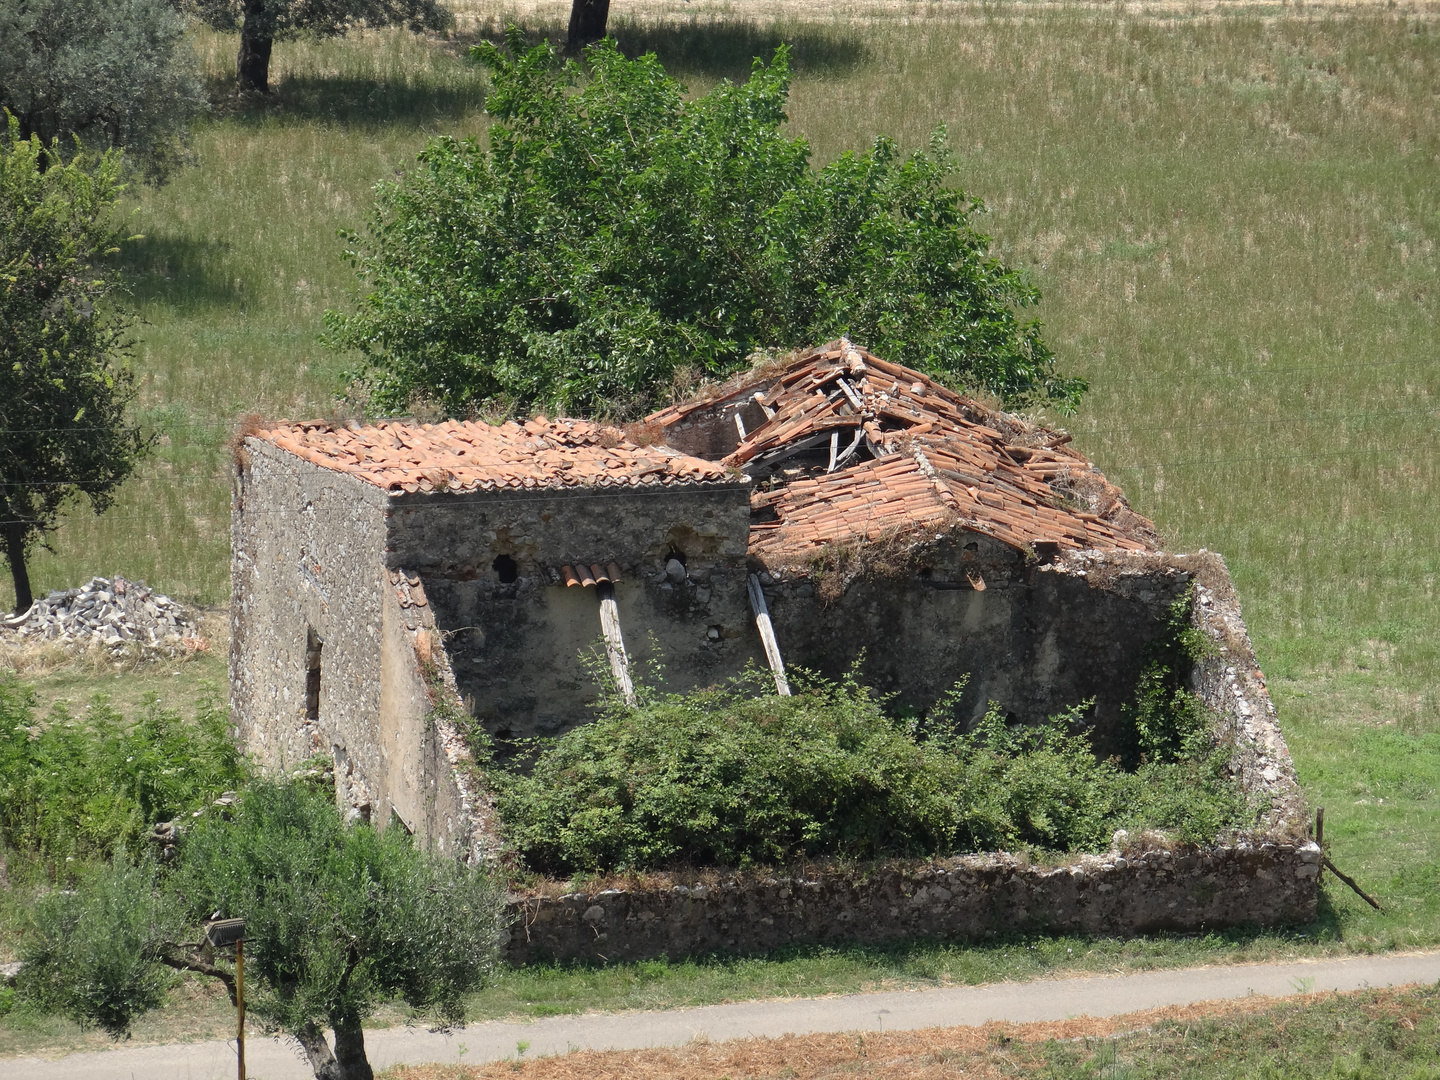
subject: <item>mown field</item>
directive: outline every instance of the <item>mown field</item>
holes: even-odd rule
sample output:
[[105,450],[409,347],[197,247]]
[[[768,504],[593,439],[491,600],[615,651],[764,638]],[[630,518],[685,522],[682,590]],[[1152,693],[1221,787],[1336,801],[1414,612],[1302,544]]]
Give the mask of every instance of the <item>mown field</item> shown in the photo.
[[[1440,5],[1085,7],[1039,4],[637,3],[616,4],[612,28],[626,48],[652,49],[695,90],[746,74],[751,56],[791,42],[797,67],[790,121],[823,161],[886,132],[915,147],[944,122],[970,192],[986,201],[997,253],[1030,269],[1046,297],[1039,314],[1065,367],[1093,384],[1080,415],[1060,421],[1179,549],[1212,548],[1228,558],[1308,796],[1325,807],[1333,857],[1385,903],[1378,914],[1330,879],[1319,925],[1291,933],[1133,942],[1031,942],[1012,947],[809,954],[781,960],[509,975],[475,1006],[479,1014],[692,1003],[734,997],[948,981],[1440,943],[1440,498],[1440,371],[1436,311],[1440,301]],[[224,96],[236,42],[222,35],[197,36],[218,104],[195,134],[196,162],[163,188],[135,192],[136,243],[124,254],[143,321],[137,350],[145,420],[163,436],[160,450],[105,518],[76,514],[32,568],[38,592],[117,571],[203,605],[228,601],[228,433],[241,413],[301,417],[333,411],[348,360],[319,344],[321,312],[353,303],[354,282],[336,231],[362,225],[375,181],[403,169],[430,134],[484,135],[483,83],[464,46],[504,22],[507,12],[471,3],[454,38],[426,40],[390,33],[276,47],[274,102],[244,106]],[[72,697],[142,683],[63,670],[43,678],[47,695]],[[183,696],[193,674],[222,675],[213,659],[143,680]],[[536,34],[561,28],[554,5],[510,12]]]

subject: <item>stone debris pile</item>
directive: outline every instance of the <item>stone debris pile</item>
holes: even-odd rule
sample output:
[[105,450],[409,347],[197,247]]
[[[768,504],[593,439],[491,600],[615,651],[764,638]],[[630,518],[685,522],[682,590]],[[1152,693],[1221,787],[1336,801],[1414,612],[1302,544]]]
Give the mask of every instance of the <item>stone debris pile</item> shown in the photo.
[[178,655],[187,651],[203,651],[208,647],[191,612],[177,602],[145,586],[144,582],[131,582],[117,575],[112,579],[97,577],[79,588],[53,592],[38,601],[23,615],[0,621],[0,634],[25,641],[53,641],[81,647],[99,645],[118,655],[136,649],[143,655]]

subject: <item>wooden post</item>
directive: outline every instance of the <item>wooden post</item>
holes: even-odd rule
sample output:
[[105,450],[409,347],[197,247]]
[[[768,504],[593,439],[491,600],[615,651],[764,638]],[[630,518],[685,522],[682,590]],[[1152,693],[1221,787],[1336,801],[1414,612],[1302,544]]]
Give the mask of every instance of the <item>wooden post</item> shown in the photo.
[[765,650],[768,662],[774,676],[777,694],[781,696],[792,696],[785,673],[782,659],[769,615],[762,588],[757,575],[751,573],[748,580],[749,596],[757,625]]
[[236,956],[237,1030],[238,1080],[246,1080],[245,1047],[244,963],[243,937],[235,942]]
[[[1322,853],[1321,874],[1323,874],[1324,864],[1324,806],[1317,808],[1315,828],[1315,840]],[[1319,879],[1317,874],[1317,885]]]
[[609,582],[602,582],[596,586],[599,598],[601,624],[612,674],[623,698],[628,704],[635,705],[635,695],[628,667],[628,659],[623,642],[613,584]]

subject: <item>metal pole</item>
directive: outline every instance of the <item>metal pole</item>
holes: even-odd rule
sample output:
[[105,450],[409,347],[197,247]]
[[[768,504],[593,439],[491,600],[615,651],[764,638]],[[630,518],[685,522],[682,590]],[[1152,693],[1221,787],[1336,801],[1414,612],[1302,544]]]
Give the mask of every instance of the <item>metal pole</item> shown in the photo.
[[243,939],[238,939],[236,943],[236,970],[237,1014],[238,1080],[246,1080],[245,1049],[245,1014],[244,991],[244,962]]

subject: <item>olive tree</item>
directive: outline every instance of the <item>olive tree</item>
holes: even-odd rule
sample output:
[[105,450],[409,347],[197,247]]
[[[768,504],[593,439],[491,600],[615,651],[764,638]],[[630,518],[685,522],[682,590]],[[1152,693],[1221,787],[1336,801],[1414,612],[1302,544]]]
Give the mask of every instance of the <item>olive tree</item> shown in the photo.
[[443,29],[452,23],[452,14],[437,0],[178,0],[209,25],[220,30],[239,31],[240,42],[237,60],[237,77],[241,90],[266,94],[269,88],[269,66],[274,42],[302,36],[341,36],[359,23],[372,27],[403,25],[415,31]]
[[507,48],[479,45],[475,54],[492,72],[488,142],[433,138],[408,176],[378,185],[376,207],[364,234],[350,234],[350,255],[367,290],[357,311],[326,313],[330,344],[357,352],[360,391],[380,410],[404,411],[419,396],[460,415],[490,400],[524,408],[634,415],[659,402],[682,366],[719,378],[744,366],[756,350],[791,349],[847,334],[884,356],[925,371],[952,386],[990,391],[1013,403],[1041,400],[1071,408],[1085,384],[1060,374],[1035,322],[1023,316],[1039,295],[1023,274],[997,261],[973,220],[984,208],[957,187],[942,129],[926,148],[905,155],[887,137],[816,170],[806,140],[783,134],[790,75],[785,47],[740,86],[727,82],[690,99],[653,55],[628,60],[609,39],[589,48],[584,63],[563,59],[549,44],[530,48],[512,31]]
[[495,964],[502,893],[492,877],[443,854],[418,847],[403,829],[344,824],[329,791],[299,783],[259,783],[242,794],[230,819],[207,814],[182,841],[179,868],[168,872],[116,863],[70,897],[56,894],[38,906],[22,948],[21,994],[84,1023],[99,1025],[118,1038],[127,1034],[134,1019],[159,1003],[158,978],[165,966],[213,975],[233,989],[232,965],[199,944],[201,922],[214,915],[245,918],[247,1012],[269,1031],[288,1033],[300,1043],[318,1080],[372,1080],[361,1024],[383,1002],[397,998],[429,1014],[443,1027],[463,1021],[463,995],[482,984]]
[[39,136],[41,142],[67,156],[75,152],[77,139],[88,149],[123,148],[130,162],[152,179],[161,179],[183,158],[192,118],[205,107],[196,61],[186,36],[186,22],[169,0],[0,0],[0,106],[17,116],[21,137]]
[[18,118],[9,115],[7,129],[0,131],[0,528],[15,590],[17,614],[33,604],[27,564],[29,552],[56,528],[65,507],[84,498],[97,514],[105,511],[151,445],[127,415],[136,392],[135,377],[128,364],[133,316],[113,303],[121,282],[104,260],[127,236],[113,208],[124,190],[119,150],[65,160],[56,146],[45,147],[38,136],[22,137]]

